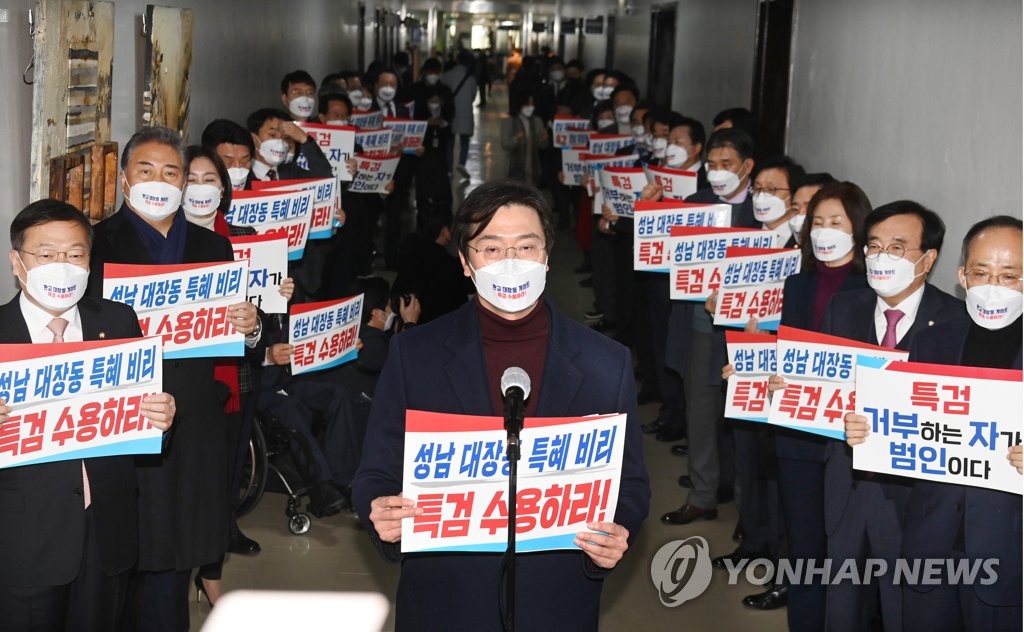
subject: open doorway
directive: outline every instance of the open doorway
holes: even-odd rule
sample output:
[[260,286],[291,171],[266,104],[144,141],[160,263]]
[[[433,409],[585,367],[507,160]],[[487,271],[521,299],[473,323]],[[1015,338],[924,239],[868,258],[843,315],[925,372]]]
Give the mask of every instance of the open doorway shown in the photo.
[[790,67],[793,15],[793,0],[761,0],[758,4],[757,41],[751,103],[752,109],[758,119],[758,133],[755,154],[760,157],[784,154],[789,101]]
[[676,31],[676,3],[653,6],[651,17],[649,60],[647,82],[647,97],[655,106],[669,108],[672,104]]

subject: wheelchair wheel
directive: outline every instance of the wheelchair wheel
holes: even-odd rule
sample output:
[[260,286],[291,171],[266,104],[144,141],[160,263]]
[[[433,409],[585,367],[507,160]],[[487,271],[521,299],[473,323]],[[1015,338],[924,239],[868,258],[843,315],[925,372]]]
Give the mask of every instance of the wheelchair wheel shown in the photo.
[[308,532],[311,526],[311,519],[306,513],[299,513],[290,518],[288,527],[291,533],[295,535],[302,535]]
[[248,450],[242,471],[239,502],[236,512],[236,517],[241,517],[249,513],[259,502],[264,492],[266,486],[268,470],[268,458],[266,441],[260,424],[257,420],[252,426],[252,433],[249,441]]

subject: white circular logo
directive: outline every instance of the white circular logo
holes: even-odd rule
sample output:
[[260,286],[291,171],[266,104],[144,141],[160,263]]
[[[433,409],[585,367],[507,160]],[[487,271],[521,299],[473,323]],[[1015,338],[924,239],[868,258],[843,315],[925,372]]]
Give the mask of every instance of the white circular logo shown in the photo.
[[678,540],[667,543],[656,552],[651,564],[651,579],[658,591],[660,600],[665,606],[674,607],[700,596],[709,586],[712,576],[712,569],[708,543],[703,537],[693,536],[684,540]]

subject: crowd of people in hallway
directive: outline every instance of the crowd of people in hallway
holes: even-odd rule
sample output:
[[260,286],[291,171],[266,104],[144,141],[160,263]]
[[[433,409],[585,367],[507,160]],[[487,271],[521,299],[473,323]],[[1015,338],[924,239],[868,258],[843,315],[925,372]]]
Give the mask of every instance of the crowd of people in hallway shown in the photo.
[[[688,462],[686,470],[644,473],[642,453],[631,452],[617,519],[593,528],[606,550],[588,540],[583,564],[537,562],[527,574],[569,573],[581,586],[555,586],[585,597],[596,626],[600,580],[626,552],[648,512],[648,477],[669,477],[686,490],[678,508],[662,507],[665,532],[718,517],[718,504],[737,502],[736,550],[713,561],[715,568],[740,568],[758,559],[841,559],[953,557],[999,559],[999,580],[991,586],[942,585],[928,592],[877,578],[867,586],[774,584],[742,601],[749,608],[787,607],[790,630],[1017,629],[1022,616],[1020,496],[973,487],[865,474],[852,468],[850,449],[869,433],[864,417],[846,416],[846,443],[724,417],[724,385],[732,375],[722,328],[712,325],[716,296],[703,303],[671,301],[667,274],[634,271],[634,221],[604,202],[594,178],[569,184],[552,126],[560,116],[588,120],[591,132],[630,137],[616,152],[649,165],[696,173],[697,190],[685,202],[730,205],[730,225],[771,231],[782,247],[802,250],[802,269],[786,280],[782,324],[910,352],[911,361],[1021,369],[1022,220],[1005,214],[981,220],[962,238],[959,279],[968,303],[937,288],[928,278],[947,239],[941,215],[910,199],[873,206],[861,186],[789,156],[766,156],[757,147],[757,117],[742,106],[723,109],[707,127],[697,118],[642,100],[635,80],[617,70],[515,51],[506,72],[509,109],[499,131],[509,179],[480,193],[469,210],[454,198],[452,177],[463,178],[478,107],[485,106],[495,70],[487,55],[461,51],[447,60],[430,56],[413,72],[406,52],[357,70],[332,71],[319,82],[302,69],[280,79],[280,104],[254,109],[244,122],[218,118],[204,123],[200,144],[188,146],[175,131],[143,127],[123,146],[119,187],[125,200],[117,212],[95,226],[66,203],[44,199],[27,206],[11,224],[11,265],[22,291],[0,310],[0,342],[51,342],[141,336],[131,311],[101,298],[105,263],[177,264],[233,260],[230,236],[253,234],[253,228],[228,224],[232,195],[268,181],[335,177],[334,167],[304,122],[346,127],[357,112],[427,122],[422,145],[403,154],[385,194],[341,190],[337,229],[329,239],[311,240],[278,289],[291,305],[364,295],[358,359],[328,371],[291,375],[288,315],[265,313],[247,300],[231,306],[231,322],[245,337],[245,358],[165,360],[164,387],[144,408],[146,418],[166,432],[161,455],[65,461],[0,471],[0,516],[16,502],[26,515],[0,521],[0,629],[188,630],[188,594],[193,584],[214,604],[227,587],[220,580],[226,554],[258,555],[261,545],[241,532],[235,513],[249,439],[258,417],[271,418],[290,438],[290,454],[315,516],[324,517],[355,509],[386,559],[402,559],[393,546],[395,526],[413,507],[370,504],[397,492],[373,477],[390,457],[397,425],[373,426],[407,394],[390,384],[384,404],[373,404],[390,352],[407,343],[418,363],[434,359],[423,329],[459,338],[483,268],[515,255],[539,275],[556,230],[571,234],[582,254],[580,285],[594,292],[589,327],[631,350],[568,329],[568,318],[550,308],[526,324],[548,337],[569,330],[595,365],[611,356],[636,369],[636,401],[621,402],[591,383],[585,392],[609,406],[627,406],[635,424],[637,404],[657,403],[658,417],[639,429]],[[535,242],[476,247],[481,229],[511,208],[525,208]],[[410,399],[432,406],[440,396],[422,385],[408,389]],[[468,569],[417,560],[413,572],[439,573]],[[438,611],[421,603],[405,612],[405,629],[418,629],[414,613]],[[648,183],[639,200],[664,200],[663,187]],[[485,210],[486,195],[510,195],[507,206]],[[364,463],[363,444],[386,458]],[[500,322],[489,344],[508,343]],[[1020,445],[1005,455],[1021,471]],[[46,284],[72,288],[57,300]],[[411,375],[432,370],[419,363],[403,369]],[[0,426],[14,413],[0,405]],[[786,387],[782,378],[771,378],[773,392]]]

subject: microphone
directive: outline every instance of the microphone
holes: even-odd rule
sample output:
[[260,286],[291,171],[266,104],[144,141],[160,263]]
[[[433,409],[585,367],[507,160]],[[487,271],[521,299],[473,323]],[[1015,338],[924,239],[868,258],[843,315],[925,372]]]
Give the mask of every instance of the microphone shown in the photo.
[[504,402],[504,423],[508,436],[510,451],[514,447],[518,459],[519,434],[523,426],[525,401],[530,396],[531,384],[529,376],[521,367],[508,367],[500,379],[500,388]]

